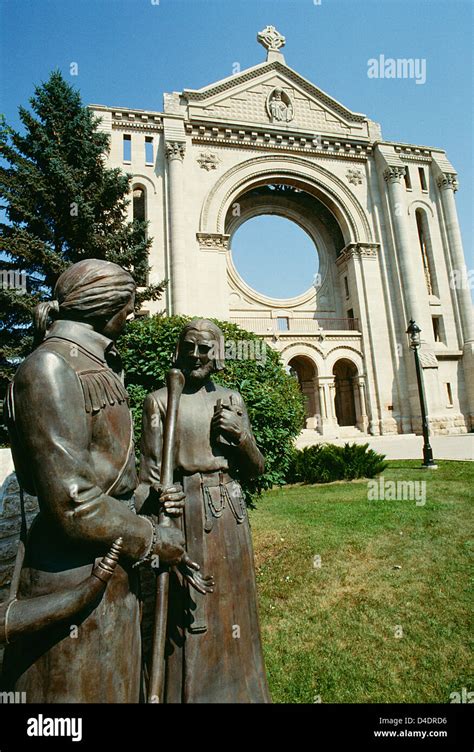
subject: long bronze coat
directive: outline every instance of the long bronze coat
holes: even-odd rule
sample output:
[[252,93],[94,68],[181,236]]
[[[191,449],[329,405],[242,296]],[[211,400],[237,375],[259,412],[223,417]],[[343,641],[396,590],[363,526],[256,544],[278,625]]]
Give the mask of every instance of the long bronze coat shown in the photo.
[[151,538],[151,525],[134,513],[132,496],[137,482],[134,462],[132,421],[125,390],[117,373],[120,367],[111,341],[82,323],[61,320],[54,323],[46,339],[20,366],[11,385],[8,400],[9,427],[16,470],[20,483],[26,491],[38,496],[40,510],[29,532],[18,597],[25,598],[73,588],[90,574],[95,563],[119,536],[123,537],[122,555],[114,575],[101,599],[76,617],[73,624],[63,622],[6,646],[2,687],[26,692],[27,702],[139,702],[141,658],[139,614],[135,572],[130,565],[146,552]]
[[[214,593],[201,595],[189,589],[178,574],[171,574],[166,655],[165,702],[172,703],[263,703],[270,701],[266,678],[260,637],[252,544],[247,512],[240,485],[235,478],[237,469],[244,475],[259,475],[263,470],[264,462],[255,442],[241,395],[210,381],[196,393],[183,392],[180,402],[176,435],[176,480],[182,481],[186,497],[183,524],[187,550],[192,559],[200,564],[202,573],[215,576]],[[140,481],[148,485],[159,482],[163,431],[167,402],[167,389],[163,388],[149,395],[144,403]],[[246,429],[238,447],[211,437],[211,420],[218,399],[239,408]]]

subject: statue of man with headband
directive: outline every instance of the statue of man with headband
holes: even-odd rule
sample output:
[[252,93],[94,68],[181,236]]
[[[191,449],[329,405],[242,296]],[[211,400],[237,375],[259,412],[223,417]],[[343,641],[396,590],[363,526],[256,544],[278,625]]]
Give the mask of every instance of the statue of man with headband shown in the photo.
[[[166,703],[270,703],[262,651],[257,610],[253,551],[245,501],[237,478],[255,477],[263,472],[264,460],[256,445],[244,402],[239,393],[214,383],[211,374],[224,366],[218,354],[223,352],[223,333],[213,322],[195,318],[182,330],[177,349],[176,365],[186,377],[179,404],[176,431],[174,482],[182,484],[185,496],[184,513],[181,519],[188,554],[199,561],[204,571],[212,572],[215,582],[213,592],[206,596],[190,589],[178,572],[170,573],[164,697]],[[144,404],[140,474],[140,481],[151,487],[159,483],[167,393],[165,387],[148,395]]]
[[[13,610],[17,639],[6,646],[2,689],[26,692],[26,702],[106,702],[139,703],[141,690],[141,637],[136,565],[158,557],[174,566],[186,562],[186,573],[200,569],[185,553],[183,534],[177,529],[158,526],[154,518],[136,514],[133,495],[137,485],[131,413],[121,375],[121,360],[113,344],[134,310],[135,285],[132,276],[116,264],[91,258],[70,266],[57,280],[53,301],[38,305],[35,315],[35,348],[18,369],[8,391],[6,410],[16,471],[22,489],[38,497],[40,510],[29,531],[22,561],[16,563],[15,591],[10,602],[24,605]],[[164,490],[160,497],[169,514],[181,515],[184,495],[173,488]],[[89,587],[88,579],[110,549],[107,588]],[[29,604],[42,612],[41,630],[25,617],[23,633],[19,621]],[[9,634],[5,623],[0,634]],[[63,600],[57,596],[61,592],[68,594]]]

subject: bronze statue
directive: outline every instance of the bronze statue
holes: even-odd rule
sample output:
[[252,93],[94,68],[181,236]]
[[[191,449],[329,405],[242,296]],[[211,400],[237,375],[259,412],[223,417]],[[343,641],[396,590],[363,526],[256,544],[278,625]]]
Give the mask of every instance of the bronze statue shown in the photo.
[[[171,703],[270,703],[262,652],[257,610],[253,552],[245,501],[237,478],[257,476],[263,472],[264,460],[256,445],[244,403],[239,393],[216,384],[211,379],[212,372],[224,367],[216,349],[223,340],[222,332],[210,321],[196,318],[183,329],[178,344],[176,366],[184,374],[184,387],[180,396],[174,440],[174,487],[182,486],[185,496],[183,517],[175,518],[184,531],[186,549],[215,579],[215,586],[192,591],[177,568],[169,573],[164,690],[164,702]],[[141,483],[150,488],[160,489],[164,428],[168,410],[169,389],[165,387],[149,395],[144,403],[140,476]]]
[[[0,604],[0,642],[9,644],[23,635],[30,635],[47,627],[60,620],[72,619],[82,610],[95,601],[98,596],[102,594],[116,567],[121,549],[122,540],[120,537],[113,545],[110,551],[94,568],[91,575],[73,589],[61,590],[55,592],[19,600],[17,596],[17,578],[21,573],[21,568],[17,568],[14,573],[11,591],[12,595],[4,603]],[[23,551],[22,556],[16,559],[23,562]]]
[[[135,565],[158,558],[179,566],[182,579],[205,592],[196,565],[183,550],[184,536],[177,528],[157,524],[153,517],[136,514],[133,495],[137,484],[135,466],[132,419],[121,375],[121,360],[113,344],[134,309],[135,286],[131,275],[113,263],[92,259],[74,264],[58,278],[52,302],[39,304],[35,316],[35,350],[19,367],[9,388],[6,409],[16,472],[22,489],[38,497],[40,510],[29,531],[25,549],[20,551],[10,597],[0,614],[0,638],[7,640],[1,689],[25,691],[27,702],[139,702],[141,695],[140,608]],[[170,515],[181,515],[184,494],[169,488],[160,490],[160,500]]]

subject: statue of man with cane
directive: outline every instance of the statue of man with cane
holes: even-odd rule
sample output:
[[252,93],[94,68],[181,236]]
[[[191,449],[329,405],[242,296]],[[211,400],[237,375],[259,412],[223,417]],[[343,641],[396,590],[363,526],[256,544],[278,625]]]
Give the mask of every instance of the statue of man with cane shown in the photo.
[[[173,479],[173,486],[181,483],[183,496],[177,495],[173,512],[180,513],[184,502],[184,514],[174,519],[185,535],[185,546],[189,556],[214,576],[205,578],[198,572],[192,577],[183,565],[158,576],[158,596],[151,680],[160,700],[170,703],[265,703],[270,701],[263,659],[257,610],[253,552],[245,501],[237,478],[257,476],[263,472],[264,460],[256,445],[245,406],[239,393],[216,384],[211,379],[212,373],[224,367],[218,355],[223,338],[221,330],[211,321],[197,318],[185,326],[179,339],[175,367],[179,373],[165,387],[149,395],[144,403],[140,476],[141,483],[159,492]],[[162,467],[162,462],[170,463],[170,444],[173,448],[171,470]],[[164,656],[164,670],[155,664]]]

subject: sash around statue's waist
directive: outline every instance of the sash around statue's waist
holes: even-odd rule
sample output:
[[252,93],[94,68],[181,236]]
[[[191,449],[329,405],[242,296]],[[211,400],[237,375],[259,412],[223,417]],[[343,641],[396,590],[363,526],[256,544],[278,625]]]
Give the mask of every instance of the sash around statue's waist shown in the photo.
[[[209,472],[195,473],[191,475],[183,475],[181,480],[185,494],[192,497],[201,496],[202,505],[203,517],[201,524],[202,529],[207,533],[211,532],[214,526],[214,520],[219,518],[224,514],[226,509],[230,510],[238,525],[242,524],[246,516],[246,505],[240,484],[226,471]],[[196,517],[195,510],[192,516]],[[192,505],[194,510],[196,505]]]
[[200,472],[189,474],[182,473],[182,478],[186,477],[188,479],[197,479],[201,486],[213,487],[222,484],[227,484],[231,482],[235,482],[235,479],[231,476],[227,470],[215,470],[217,471],[204,472]]

